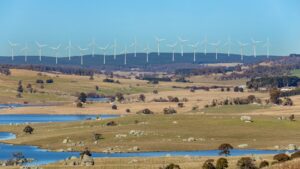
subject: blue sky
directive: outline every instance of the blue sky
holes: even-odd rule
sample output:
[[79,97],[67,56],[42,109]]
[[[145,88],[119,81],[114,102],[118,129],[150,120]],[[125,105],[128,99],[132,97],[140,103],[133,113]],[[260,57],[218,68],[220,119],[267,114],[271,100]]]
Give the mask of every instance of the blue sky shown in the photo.
[[[190,44],[198,41],[202,41],[206,35],[209,42],[215,42],[220,40],[224,43],[229,35],[232,40],[232,51],[239,54],[239,48],[236,41],[240,41],[250,43],[251,36],[257,40],[265,40],[269,36],[271,43],[271,54],[284,55],[291,53],[300,52],[300,0],[294,0],[177,0],[0,0],[0,55],[10,55],[10,48],[8,44],[8,40],[19,44],[16,50],[16,54],[22,54],[20,50],[27,41],[30,48],[29,53],[34,55],[38,54],[37,48],[34,43],[36,40],[42,43],[46,43],[50,46],[57,46],[58,44],[67,45],[69,38],[75,46],[87,47],[92,38],[95,38],[98,46],[104,46],[116,39],[119,46],[119,51],[123,50],[124,46],[131,44],[135,36],[137,38],[138,46],[138,51],[142,51],[147,44],[156,52],[154,36],[158,36],[167,39],[161,46],[161,51],[171,51],[165,44],[176,42],[178,36],[189,40]],[[267,50],[259,45],[258,50],[258,54],[265,54]],[[48,55],[54,54],[52,50],[46,48],[45,53]],[[250,46],[245,49],[246,54],[251,54],[252,50]],[[60,50],[60,55],[66,55],[65,47]],[[221,44],[220,51],[226,52],[227,48]],[[192,48],[186,46],[184,51],[192,51]],[[207,49],[212,52],[215,50],[211,46]],[[77,54],[78,50],[74,49],[72,53]],[[199,47],[199,52],[203,51],[203,47]]]

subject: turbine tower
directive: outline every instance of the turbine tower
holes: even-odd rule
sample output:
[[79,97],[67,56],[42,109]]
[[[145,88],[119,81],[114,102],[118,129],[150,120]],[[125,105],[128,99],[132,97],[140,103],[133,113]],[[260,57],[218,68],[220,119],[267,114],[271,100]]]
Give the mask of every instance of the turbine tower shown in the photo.
[[19,45],[17,43],[13,43],[10,41],[8,41],[9,44],[11,48],[11,58],[13,62],[14,60],[14,48]]
[[130,47],[134,47],[134,57],[136,57],[137,49],[137,42],[136,38],[134,38],[134,42],[130,45]]
[[203,44],[204,48],[204,53],[206,56],[207,52],[207,45],[208,43],[206,35],[204,39],[201,43],[202,46]]
[[240,45],[240,49],[241,55],[240,53],[241,57],[242,62],[244,58],[243,52],[244,50],[244,46],[245,47],[249,45],[246,43],[242,43],[238,41],[239,47]]
[[114,61],[115,59],[116,61],[116,51],[117,43],[115,39],[114,42],[112,46],[113,50]]
[[109,47],[109,44],[104,47],[99,47],[100,50],[103,51],[103,63],[105,66],[106,62],[106,52]]
[[181,56],[183,56],[183,49],[184,43],[188,41],[188,40],[183,39],[180,37],[178,37],[179,42],[181,50]]
[[25,47],[20,50],[23,51],[24,51],[24,57],[26,63],[27,61],[28,51],[29,49],[27,43],[25,43]]
[[232,42],[231,41],[231,37],[228,37],[227,41],[225,42],[226,43],[223,45],[228,47],[227,54],[229,56],[230,56],[231,50],[231,46]]
[[193,48],[193,61],[195,64],[196,60],[196,51],[198,47],[199,43],[199,42],[194,43],[196,44],[190,44],[189,46]]
[[221,42],[219,41],[215,43],[210,43],[210,45],[215,47],[215,59],[218,60],[218,50]]
[[94,57],[95,53],[95,49],[97,46],[96,41],[95,43],[95,38],[91,39],[93,40],[87,45],[91,47],[92,53],[92,57]]
[[177,41],[175,44],[168,44],[166,45],[172,49],[172,62],[176,61],[175,60],[175,49],[177,45]]
[[68,57],[70,61],[71,59],[71,49],[73,48],[72,45],[71,41],[69,41],[69,43],[67,47],[66,48],[68,51]]
[[149,46],[148,44],[144,50],[146,53],[146,63],[150,62],[149,61],[149,52],[151,49],[150,50]]
[[128,64],[127,63],[127,45],[125,45],[124,56],[124,65]]
[[88,48],[81,48],[79,45],[78,48],[80,52],[81,59],[80,64],[83,65],[83,54],[84,56],[83,52],[88,50]]
[[42,49],[48,46],[45,44],[41,44],[37,41],[36,40],[36,44],[39,49],[39,61],[42,61]]
[[267,50],[267,58],[269,58],[270,52],[270,44],[271,46],[269,38],[267,38],[266,42],[263,47],[265,47]]
[[161,38],[156,37],[155,39],[157,44],[157,48],[158,52],[157,51],[159,57],[160,54],[160,44],[163,40],[164,41],[166,40]]
[[58,50],[60,49],[61,45],[60,43],[57,47],[49,47],[54,51],[55,55],[55,63],[58,64]]
[[252,38],[251,39],[253,50],[253,54],[256,59],[257,53],[256,55],[256,50],[257,44],[261,43],[261,41],[257,41]]

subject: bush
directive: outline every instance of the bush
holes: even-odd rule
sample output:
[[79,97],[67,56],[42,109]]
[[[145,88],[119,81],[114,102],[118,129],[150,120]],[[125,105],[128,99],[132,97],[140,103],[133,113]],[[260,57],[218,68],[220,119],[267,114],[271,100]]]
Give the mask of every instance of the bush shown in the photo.
[[225,143],[221,144],[218,148],[219,151],[220,149],[219,155],[223,155],[224,153],[225,156],[230,155],[230,150],[233,149],[233,146],[227,143]]
[[158,90],[153,90],[153,94],[158,94]]
[[163,168],[166,169],[181,169],[180,166],[172,163],[170,164]]
[[81,92],[78,97],[78,100],[83,103],[85,103],[87,98],[87,95],[83,92]]
[[154,112],[147,108],[142,110],[141,110],[136,113],[138,114],[154,114]]
[[92,156],[91,152],[89,150],[87,146],[85,149],[85,150],[80,153],[80,158],[82,159],[84,155],[91,156]]
[[45,83],[44,82],[43,80],[39,79],[38,80],[37,78],[36,83],[41,84]]
[[96,133],[93,134],[95,141],[101,140],[99,139],[102,139],[102,134]]
[[217,161],[216,165],[216,169],[223,169],[228,168],[228,162],[226,158],[219,158]]
[[274,88],[271,90],[270,91],[270,102],[274,104],[278,104],[281,102],[279,101],[280,99],[279,100],[280,95],[280,91],[278,89]]
[[126,109],[126,113],[130,113],[132,111],[130,109]]
[[107,78],[102,80],[104,81],[102,82],[112,83],[116,82],[112,79]]
[[180,108],[184,107],[184,103],[179,103],[177,104],[179,108]]
[[291,121],[295,121],[295,117],[293,113],[292,115],[289,116],[289,120]]
[[54,80],[52,79],[48,79],[47,78],[46,83],[54,83]]
[[77,102],[76,107],[80,108],[84,107],[83,106],[82,102]]
[[295,153],[291,154],[291,158],[293,158],[291,159],[300,158],[300,151],[296,151],[298,152],[293,152]]
[[259,166],[259,168],[269,167],[267,166],[269,166],[269,162],[267,161],[262,161]]
[[171,108],[164,108],[163,111],[164,114],[176,114],[177,112],[175,109]]
[[35,129],[28,125],[22,130],[26,133],[32,134],[32,133],[34,130]]
[[116,96],[117,101],[121,102],[125,100],[125,98],[123,94],[121,93],[116,93],[115,98]]
[[203,169],[216,169],[216,168],[213,163],[214,160],[212,159],[208,159],[210,160],[206,160],[203,165],[202,168]]
[[106,126],[116,126],[118,124],[114,121],[111,121],[107,123]]
[[243,158],[239,159],[237,163],[238,169],[257,169],[257,168],[253,162],[253,160],[249,157],[241,157]]
[[117,110],[117,105],[112,105],[112,109],[114,110]]
[[143,102],[145,102],[145,100],[146,96],[144,94],[140,94],[139,96],[139,100]]
[[282,154],[278,154],[274,156],[273,155],[273,159],[279,162],[284,162],[290,160],[290,158],[287,154],[281,153]]

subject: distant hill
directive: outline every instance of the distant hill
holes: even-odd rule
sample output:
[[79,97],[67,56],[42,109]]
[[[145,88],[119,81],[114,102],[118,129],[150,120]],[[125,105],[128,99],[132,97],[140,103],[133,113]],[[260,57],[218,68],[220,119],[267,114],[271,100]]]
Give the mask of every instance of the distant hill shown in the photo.
[[[236,54],[232,54],[229,56],[223,53],[218,54],[218,60],[215,59],[215,53],[207,53],[206,55],[203,53],[196,53],[196,64],[221,63],[252,63],[268,60],[266,56],[257,56],[256,58],[252,56],[244,56],[243,62],[241,62],[240,55]],[[171,59],[172,59],[172,53],[161,53],[158,57],[157,53],[149,53],[149,64],[146,63],[146,53],[137,53],[137,56],[135,58],[133,53],[129,53],[127,56],[127,66],[133,66],[156,65],[169,64],[173,63]],[[27,56],[27,62],[25,62],[24,56],[16,56],[13,62],[10,57],[6,56],[6,57],[2,56],[4,57],[0,57],[0,64],[34,64],[55,65],[55,58],[48,56],[42,56],[42,61],[40,62],[38,56]],[[83,61],[84,62],[83,66],[88,67],[92,67],[103,66],[103,55],[95,55],[94,57],[90,55],[85,55]],[[124,54],[120,54],[116,56],[116,60],[114,60],[112,55],[106,55],[106,65],[124,66]],[[61,57],[57,60],[59,65],[80,65],[80,56],[72,56],[70,62],[68,57]],[[180,53],[175,53],[175,63],[193,63],[193,53],[185,53],[182,57]],[[270,56],[271,59],[277,56]]]

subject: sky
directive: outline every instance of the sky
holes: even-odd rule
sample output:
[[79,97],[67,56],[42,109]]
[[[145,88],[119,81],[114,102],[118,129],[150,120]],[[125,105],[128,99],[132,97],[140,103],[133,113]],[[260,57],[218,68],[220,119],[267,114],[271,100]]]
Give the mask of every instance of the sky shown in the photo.
[[[94,38],[99,47],[109,45],[116,39],[118,47],[116,51],[123,52],[125,45],[128,46],[133,42],[135,37],[137,41],[137,50],[141,52],[148,44],[152,51],[157,51],[155,36],[166,39],[161,44],[161,52],[172,51],[166,44],[171,44],[177,42],[179,37],[189,40],[184,47],[185,52],[191,52],[192,48],[187,45],[203,41],[206,36],[209,43],[214,43],[220,41],[220,52],[227,52],[228,48],[224,44],[230,36],[232,43],[231,47],[233,53],[239,53],[240,49],[237,41],[250,44],[245,49],[246,54],[252,54],[251,38],[264,42],[257,46],[258,54],[266,54],[266,49],[263,45],[267,38],[271,39],[270,53],[274,55],[287,55],[291,53],[300,53],[300,0],[295,0],[0,0],[0,56],[6,56],[12,54],[8,41],[19,44],[15,50],[16,55],[23,55],[21,50],[27,42],[30,55],[38,55],[38,50],[35,41],[49,45],[44,50],[45,55],[54,55],[54,51],[49,48],[63,44],[59,51],[60,56],[67,55],[66,46],[70,39],[75,48],[71,51],[75,55],[79,54],[78,46],[91,49],[88,45]],[[209,45],[207,50],[214,53],[214,47]],[[203,52],[205,46],[199,46],[198,52]],[[95,53],[102,53],[98,48]],[[133,52],[133,47],[127,49]],[[112,49],[107,52],[112,54]],[[177,46],[176,51],[181,50]]]

